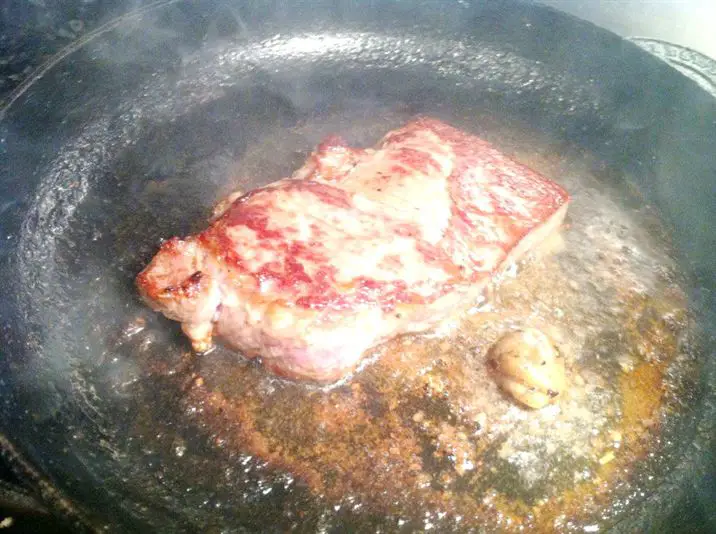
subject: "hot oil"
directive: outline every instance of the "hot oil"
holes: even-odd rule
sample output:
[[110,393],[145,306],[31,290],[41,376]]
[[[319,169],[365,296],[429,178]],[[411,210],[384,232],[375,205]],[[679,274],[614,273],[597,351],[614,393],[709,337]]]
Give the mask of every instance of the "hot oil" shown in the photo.
[[[428,334],[399,338],[375,350],[362,370],[336,386],[320,387],[288,382],[267,375],[255,362],[246,362],[221,347],[190,366],[180,402],[184,413],[225,453],[288,475],[302,484],[326,507],[321,521],[339,524],[349,515],[376,514],[406,525],[461,529],[477,522],[497,528],[557,525],[563,516],[588,518],[605,504],[610,491],[657,442],[668,399],[667,369],[678,369],[679,343],[686,326],[685,303],[665,233],[656,215],[636,198],[596,174],[588,161],[550,146],[526,152],[519,147],[533,146],[513,131],[502,131],[485,117],[483,134],[519,160],[561,183],[573,196],[565,228],[519,264],[506,271],[483,299]],[[568,391],[554,404],[538,411],[525,410],[506,397],[493,382],[485,363],[486,350],[506,331],[535,326],[550,335],[568,363]],[[232,172],[232,188],[252,187],[246,178],[277,165],[276,151],[306,156],[299,148],[341,127],[329,121],[320,128],[282,130],[262,144],[251,146]],[[387,116],[383,124],[353,122],[352,135],[365,145],[405,118]]]

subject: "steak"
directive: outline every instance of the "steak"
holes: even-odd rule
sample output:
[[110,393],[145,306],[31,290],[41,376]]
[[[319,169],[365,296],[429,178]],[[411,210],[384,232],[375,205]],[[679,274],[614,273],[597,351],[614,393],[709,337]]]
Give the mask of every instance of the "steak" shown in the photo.
[[293,378],[332,382],[353,371],[367,350],[399,334],[429,330],[457,309],[465,307],[481,293],[490,280],[554,231],[564,219],[570,197],[560,186],[507,157],[485,141],[432,118],[419,118],[388,134],[372,149],[352,149],[339,137],[326,138],[293,176],[224,201],[209,227],[198,235],[167,240],[136,280],[140,294],[153,309],[180,323],[196,351],[208,351],[215,335],[250,357],[261,356],[263,364],[275,373]]

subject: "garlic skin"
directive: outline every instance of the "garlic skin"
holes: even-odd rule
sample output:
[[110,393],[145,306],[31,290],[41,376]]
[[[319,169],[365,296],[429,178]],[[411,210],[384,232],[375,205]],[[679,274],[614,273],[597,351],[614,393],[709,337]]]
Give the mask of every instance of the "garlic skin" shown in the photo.
[[566,388],[565,366],[564,359],[559,353],[551,339],[541,331],[533,328],[510,332],[501,337],[489,350],[487,363],[497,383],[503,391],[522,404],[530,408],[539,409],[557,400]]

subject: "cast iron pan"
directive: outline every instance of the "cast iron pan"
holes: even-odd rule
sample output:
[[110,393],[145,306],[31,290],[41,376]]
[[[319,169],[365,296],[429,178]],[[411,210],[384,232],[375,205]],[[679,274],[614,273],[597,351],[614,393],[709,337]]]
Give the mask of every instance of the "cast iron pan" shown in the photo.
[[[207,531],[211,532],[389,530],[397,527],[370,513],[327,515],[300,483],[289,485],[268,466],[227,453],[193,417],[189,423],[182,388],[195,366],[175,325],[147,313],[134,292],[133,279],[163,238],[200,228],[210,204],[234,186],[251,187],[290,173],[323,134],[338,130],[355,143],[371,143],[395,122],[425,112],[480,132],[470,117],[487,114],[586,152],[617,181],[628,175],[660,212],[676,238],[682,265],[691,280],[690,307],[698,325],[701,374],[655,490],[626,503],[602,525],[617,530],[674,528],[663,522],[676,505],[678,522],[697,509],[704,524],[714,527],[713,436],[716,355],[708,336],[715,326],[716,234],[716,101],[684,77],[631,44],[590,25],[545,8],[509,2],[379,1],[159,2],[94,34],[19,92],[0,120],[0,291],[1,299],[0,420],[7,450],[24,476],[30,476],[51,506],[82,526],[113,531]],[[235,164],[256,142],[275,142],[275,155],[254,168],[249,181],[227,183]],[[153,325],[149,363],[138,358],[134,335],[137,316]],[[301,131],[298,137],[281,137],[284,131]]]

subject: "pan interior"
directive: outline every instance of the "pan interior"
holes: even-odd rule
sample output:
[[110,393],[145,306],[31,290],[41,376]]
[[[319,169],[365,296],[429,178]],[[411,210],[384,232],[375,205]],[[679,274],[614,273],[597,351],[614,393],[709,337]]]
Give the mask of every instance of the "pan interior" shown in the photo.
[[[18,396],[31,409],[34,426],[28,433],[39,457],[65,457],[55,465],[37,460],[68,493],[87,503],[100,503],[90,479],[123,500],[112,513],[128,515],[138,525],[193,525],[220,530],[230,524],[252,531],[268,526],[313,531],[351,528],[462,530],[475,519],[493,529],[561,524],[568,512],[572,525],[615,525],[672,466],[679,444],[694,431],[683,410],[698,392],[681,274],[663,224],[633,186],[637,179],[604,166],[598,156],[579,145],[615,118],[609,103],[590,85],[489,42],[364,31],[278,35],[252,43],[222,42],[179,57],[181,68],[136,74],[144,83],[119,99],[75,109],[64,126],[71,131],[50,160],[40,163],[41,179],[18,236],[16,298],[25,318],[26,357],[12,368],[20,384]],[[324,389],[278,381],[224,348],[202,358],[194,357],[176,325],[149,312],[137,299],[132,280],[165,238],[202,229],[212,204],[234,189],[247,190],[290,174],[326,134],[339,133],[358,146],[370,145],[390,129],[423,112],[480,135],[564,185],[575,198],[563,251],[521,266],[518,278],[506,280],[492,298],[436,336],[402,339],[388,345],[352,382]],[[484,374],[484,352],[501,331],[527,325],[553,329],[569,356],[574,393],[559,411],[527,413],[510,405]],[[117,66],[115,50],[99,39],[78,54]],[[642,118],[616,113],[627,129]],[[639,475],[608,487],[631,472],[639,459]],[[604,482],[603,500],[586,497]],[[571,427],[555,440],[551,432],[559,425]],[[130,42],[142,26],[118,36]]]

